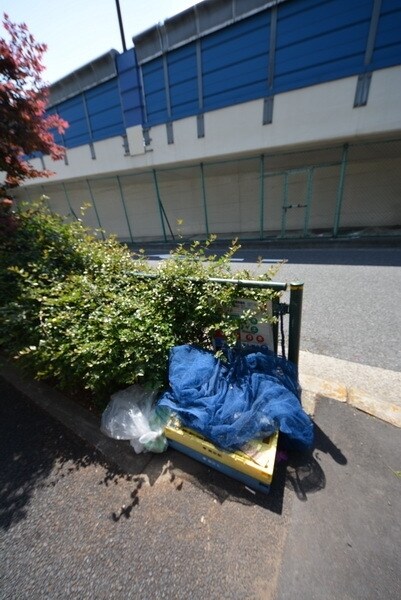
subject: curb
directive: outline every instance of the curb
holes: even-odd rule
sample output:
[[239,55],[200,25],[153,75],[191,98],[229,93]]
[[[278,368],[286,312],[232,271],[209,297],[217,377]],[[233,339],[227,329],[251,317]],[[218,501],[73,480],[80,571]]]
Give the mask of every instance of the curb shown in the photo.
[[319,378],[314,376],[301,375],[302,397],[302,403],[307,413],[313,415],[316,409],[317,402],[322,399],[333,399],[343,403],[346,403],[352,407],[401,429],[401,407],[394,403],[372,397],[366,392],[357,388],[345,386],[332,381]]
[[[155,455],[147,454],[134,454],[128,442],[114,440],[105,436],[100,430],[100,418],[45,383],[28,378],[19,367],[1,356],[0,367],[0,376],[40,408],[59,421],[85,442],[92,446],[106,459],[113,462],[118,468],[131,475],[140,475],[149,466]],[[394,404],[381,400],[376,400],[360,390],[343,386],[331,381],[321,379],[317,377],[304,375],[301,379],[302,389],[302,403],[305,410],[309,415],[313,416],[318,402],[323,399],[332,399],[348,404],[354,408],[395,426],[401,429],[401,408]]]
[[107,460],[112,462],[120,469],[130,475],[139,475],[143,473],[155,455],[149,454],[135,454],[128,441],[115,440],[107,437],[100,430],[100,418],[45,383],[30,379],[18,367],[2,357],[0,363],[0,377],[24,395],[38,407],[49,414],[73,432],[85,442],[94,448]]

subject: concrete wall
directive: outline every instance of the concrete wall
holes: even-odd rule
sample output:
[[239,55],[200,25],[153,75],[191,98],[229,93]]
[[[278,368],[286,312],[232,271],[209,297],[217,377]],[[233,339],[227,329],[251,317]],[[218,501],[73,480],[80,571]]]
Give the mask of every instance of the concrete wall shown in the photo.
[[[62,161],[54,162],[45,157],[46,166],[54,171],[53,182],[105,174],[133,172],[155,167],[231,157],[248,153],[264,153],[312,144],[328,146],[336,142],[357,140],[377,135],[383,136],[401,134],[401,120],[399,106],[401,94],[401,66],[373,72],[368,105],[360,108],[353,108],[357,77],[351,77],[277,95],[274,100],[273,122],[269,125],[262,125],[263,101],[257,100],[205,113],[205,138],[197,138],[196,117],[185,118],[173,123],[174,143],[168,145],[165,124],[153,127],[150,131],[151,143],[146,152],[136,154],[145,148],[138,146],[138,128],[129,128],[130,139],[136,139],[133,156],[125,156],[122,136],[94,143],[96,159],[92,160],[89,145],[68,150],[68,166]],[[32,164],[41,168],[40,159],[33,159]],[[33,185],[44,180],[32,180],[29,185]]]
[[[156,171],[156,186],[153,172],[89,179],[89,186],[86,180],[68,181],[63,185],[51,183],[30,189],[30,197],[38,196],[45,192],[50,198],[50,206],[57,212],[68,214],[72,210],[79,217],[82,204],[94,200],[95,208],[86,209],[84,222],[95,228],[102,226],[108,234],[115,234],[123,241],[169,238],[173,235],[187,237],[204,237],[207,232],[229,237],[237,234],[243,238],[260,236],[262,227],[264,236],[319,234],[329,235],[333,230],[338,199],[343,146],[290,153],[241,159]],[[401,141],[353,145],[349,147],[345,176],[340,228],[384,227],[401,225]],[[293,206],[283,212],[283,204]]]
[[[89,145],[68,150],[68,166],[62,161],[53,164],[45,157],[46,166],[57,171],[50,180],[33,180],[15,195],[24,198],[45,193],[51,197],[51,205],[58,212],[80,214],[80,207],[94,197],[97,211],[88,208],[84,221],[94,228],[100,227],[124,240],[139,239],[160,239],[171,235],[203,236],[208,232],[228,236],[237,233],[245,237],[258,237],[262,228],[265,235],[277,235],[282,227],[284,187],[284,172],[323,164],[334,165],[314,170],[309,220],[309,230],[329,229],[333,227],[343,142],[351,143],[344,192],[341,227],[400,225],[401,154],[399,146],[390,144],[364,146],[364,140],[401,136],[399,101],[401,94],[401,66],[373,72],[368,106],[353,108],[357,77],[352,77],[278,95],[274,101],[273,124],[262,125],[263,102],[259,100],[205,113],[205,138],[197,138],[196,120],[193,116],[173,122],[174,144],[168,144],[165,124],[150,129],[151,143],[146,149],[139,144],[138,129],[130,128],[130,140],[136,139],[135,155],[125,156],[121,136],[94,143],[96,158],[92,160]],[[307,173],[288,173],[288,204],[306,204]],[[306,208],[293,208],[286,211],[285,232],[303,232]],[[260,155],[264,155],[264,202],[261,206]],[[204,199],[200,163],[204,164]],[[155,186],[153,168],[157,171],[158,192]],[[161,215],[162,206],[167,217]]]
[[[93,228],[100,227],[124,240],[204,236],[209,232],[225,236],[236,234],[246,237],[332,233],[341,203],[340,228],[400,226],[400,145],[386,145],[378,140],[401,138],[401,59],[401,8],[399,0],[360,0],[351,4],[348,0],[287,0],[273,3],[218,0],[200,4],[134,37],[134,47],[120,55],[113,50],[53,85],[49,112],[56,111],[70,122],[70,128],[56,141],[68,147],[66,161],[53,162],[45,156],[45,166],[55,172],[51,180],[31,180],[15,195],[32,197],[46,192],[54,209],[76,219],[83,204],[90,203],[83,219]],[[348,161],[344,189],[340,188],[342,158]],[[33,159],[33,166],[42,169],[41,159]],[[343,148],[350,146],[347,158]]]
[[389,227],[396,226],[401,227],[401,157],[390,159],[372,160],[351,163],[348,168],[345,183],[341,223],[343,227]]

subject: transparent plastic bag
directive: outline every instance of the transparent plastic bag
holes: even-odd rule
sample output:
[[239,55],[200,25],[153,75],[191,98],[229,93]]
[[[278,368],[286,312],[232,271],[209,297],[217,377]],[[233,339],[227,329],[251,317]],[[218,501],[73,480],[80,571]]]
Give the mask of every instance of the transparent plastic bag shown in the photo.
[[102,415],[101,424],[101,431],[109,437],[120,440],[128,440],[137,454],[148,451],[159,453],[165,451],[167,447],[167,441],[163,432],[168,419],[168,410],[155,408],[154,404],[158,391],[145,389],[139,385],[135,384],[112,395],[110,401]]

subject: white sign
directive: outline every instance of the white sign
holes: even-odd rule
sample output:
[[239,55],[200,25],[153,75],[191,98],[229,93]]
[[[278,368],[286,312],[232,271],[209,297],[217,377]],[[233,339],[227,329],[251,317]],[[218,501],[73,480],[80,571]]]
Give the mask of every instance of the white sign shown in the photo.
[[258,304],[256,301],[243,299],[238,299],[235,303],[232,310],[232,314],[236,316],[242,315],[244,311],[252,310],[255,313],[244,327],[242,327],[239,333],[241,343],[247,345],[254,345],[262,347],[267,347],[273,351],[273,333],[271,323],[265,322],[262,321],[263,317],[272,316],[272,302],[268,300],[267,309],[264,313],[258,310]]
[[[234,304],[231,313],[234,316],[240,316],[246,311],[250,310],[255,313],[249,320],[247,324],[240,329],[239,334],[239,339],[242,344],[250,346],[268,347],[272,351],[274,347],[273,342],[273,332],[271,323],[261,321],[263,317],[272,316],[272,305],[271,301],[267,301],[267,310],[262,313],[258,308],[258,304],[255,300],[239,299]],[[221,349],[226,346],[224,332],[220,331],[215,334],[214,345],[216,349]]]

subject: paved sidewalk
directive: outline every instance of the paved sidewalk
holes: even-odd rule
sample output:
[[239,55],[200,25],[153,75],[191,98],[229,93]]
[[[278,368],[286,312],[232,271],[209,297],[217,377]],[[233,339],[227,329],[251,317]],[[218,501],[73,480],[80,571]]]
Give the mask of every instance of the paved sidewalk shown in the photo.
[[[399,577],[401,528],[401,479],[394,473],[401,470],[401,430],[362,413],[348,406],[333,400],[319,402],[316,413],[317,437],[312,466],[318,472],[313,476],[302,466],[294,476],[299,483],[298,497],[304,501],[294,502],[287,543],[284,551],[277,600],[305,599],[315,600],[387,600],[401,597],[401,582]],[[319,472],[324,479],[324,488],[316,493],[307,493],[310,483],[315,487]]]
[[159,456],[147,457],[147,466],[122,443],[130,457],[129,475],[26,399],[9,384],[0,381],[0,585],[0,599],[5,600],[108,600],[147,599],[210,600],[256,598],[274,598],[292,502],[291,495],[284,496],[284,480],[278,476],[271,496],[258,498],[238,488],[236,483],[173,451]]
[[[295,597],[322,600],[384,600],[401,597],[401,584],[398,576],[401,502],[401,430],[360,412],[345,403],[321,398],[316,405],[316,443],[312,455],[291,456],[288,464],[277,465],[272,492],[268,497],[251,494],[237,483],[172,450],[162,455],[134,455],[127,443],[109,440],[100,434],[98,419],[45,385],[21,379],[17,371],[8,370],[8,382],[0,379],[0,597],[6,599],[152,599],[259,599],[286,600]],[[68,429],[53,418],[51,413],[68,425]]]
[[313,414],[316,401],[323,397],[333,398],[341,402],[345,402],[354,407],[398,427],[401,427],[401,372],[378,368],[322,355],[317,355],[309,352],[301,351],[299,368],[301,385],[304,391],[304,397],[308,410]]

